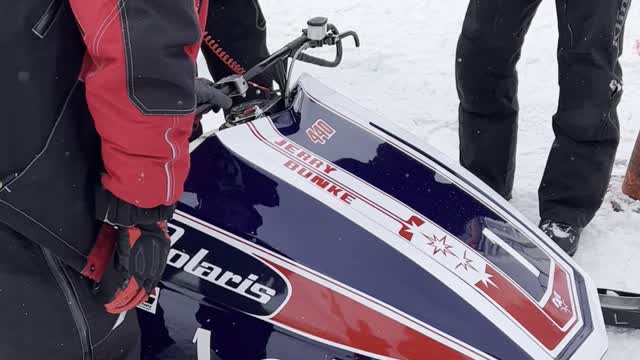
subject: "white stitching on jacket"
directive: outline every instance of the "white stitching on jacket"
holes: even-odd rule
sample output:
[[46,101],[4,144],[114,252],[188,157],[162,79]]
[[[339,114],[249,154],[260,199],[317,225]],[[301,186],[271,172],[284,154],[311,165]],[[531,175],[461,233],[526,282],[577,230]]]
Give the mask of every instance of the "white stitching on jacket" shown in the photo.
[[173,128],[176,124],[176,118],[174,118],[172,127],[168,128],[165,132],[164,136],[165,140],[169,145],[171,149],[172,153],[172,158],[167,161],[164,166],[167,179],[167,187],[166,202],[168,202],[172,199],[174,185],[173,182],[173,178],[172,174],[174,173],[173,168],[173,162],[177,159],[178,155],[178,147],[174,145],[170,138],[170,134],[173,130]]
[[5,187],[6,188],[20,179],[46,151],[60,122],[73,95],[80,80],[76,80],[65,100],[64,104],[54,125],[51,131],[43,148],[25,168],[24,170],[20,172],[18,176],[14,179],[6,184]]
[[113,22],[117,17],[121,8],[125,6],[125,5],[128,0],[124,0],[121,2],[116,0],[116,4],[111,11],[103,21],[96,33],[96,37],[94,40],[92,48],[93,52],[98,56],[100,42],[101,42],[104,35]]
[[4,204],[27,218],[39,226],[50,234],[75,252],[76,252],[86,260],[87,256],[81,252],[72,245],[60,237],[47,227],[42,224],[33,218],[23,211],[17,208],[9,202],[0,199],[0,203]]

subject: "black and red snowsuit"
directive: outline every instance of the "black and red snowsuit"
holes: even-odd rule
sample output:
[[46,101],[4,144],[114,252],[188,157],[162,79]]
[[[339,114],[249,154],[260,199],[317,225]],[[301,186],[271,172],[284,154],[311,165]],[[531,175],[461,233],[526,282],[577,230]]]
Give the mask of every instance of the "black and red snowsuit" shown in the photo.
[[99,225],[95,214],[105,209],[96,209],[95,190],[103,187],[119,199],[150,211],[171,207],[180,197],[189,166],[188,141],[194,122],[196,61],[207,13],[207,0],[142,1],[137,0],[30,0],[4,2],[1,14],[0,102],[3,108],[0,146],[0,359],[53,359],[76,360],[103,359],[140,359],[138,327],[135,314],[130,312],[123,319],[106,313],[103,304],[107,301],[91,292],[91,283],[80,275],[95,241]]

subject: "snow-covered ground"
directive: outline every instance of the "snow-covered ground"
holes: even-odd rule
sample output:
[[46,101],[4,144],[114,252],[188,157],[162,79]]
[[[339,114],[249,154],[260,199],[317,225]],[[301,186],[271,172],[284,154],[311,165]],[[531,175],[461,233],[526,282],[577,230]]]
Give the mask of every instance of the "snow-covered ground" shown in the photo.
[[[363,45],[358,51],[348,47],[340,70],[300,66],[297,71],[307,71],[362,105],[380,113],[433,144],[455,160],[458,156],[457,117],[457,99],[454,81],[454,63],[456,43],[468,1],[416,0],[386,1],[354,0],[260,0],[269,25],[269,47],[274,50],[296,36],[309,17],[326,16],[342,30],[351,29],[358,31]],[[513,204],[536,224],[539,219],[537,191],[553,136],[551,118],[555,111],[558,92],[556,58],[557,26],[554,1],[543,1],[529,33],[520,64],[520,97],[521,111],[517,170]],[[632,212],[615,212],[605,204],[585,233],[576,259],[591,275],[598,286],[631,291],[640,291],[640,214]],[[640,9],[635,3],[630,11],[625,41],[625,54],[622,59],[625,75],[625,96],[619,110],[622,134],[614,175],[622,177],[640,125]],[[610,348],[606,360],[640,358],[640,331],[624,331],[609,329]],[[613,190],[619,193],[619,184],[614,184]]]

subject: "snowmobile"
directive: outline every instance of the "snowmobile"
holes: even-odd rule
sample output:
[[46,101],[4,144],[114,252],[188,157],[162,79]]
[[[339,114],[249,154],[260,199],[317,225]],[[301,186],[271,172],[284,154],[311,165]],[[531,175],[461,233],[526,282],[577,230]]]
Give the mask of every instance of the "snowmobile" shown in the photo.
[[[236,98],[246,94],[251,78],[284,61],[288,67],[287,86],[262,98],[242,101],[227,114],[223,125],[191,142],[191,170],[183,196],[170,223],[172,247],[165,276],[153,296],[138,308],[144,359],[251,360],[478,359],[602,359],[608,347],[600,295],[609,302],[604,314],[610,323],[638,323],[635,295],[597,290],[588,275],[533,224],[488,187],[436,149],[334,91],[306,73],[290,85],[294,64],[301,61],[331,68],[340,65],[346,37],[360,44],[356,32],[341,32],[325,18],[313,18],[302,35],[244,74],[221,79],[215,86]],[[309,55],[308,48],[336,47],[336,58],[331,61]],[[211,106],[203,105],[198,112],[205,113]]]

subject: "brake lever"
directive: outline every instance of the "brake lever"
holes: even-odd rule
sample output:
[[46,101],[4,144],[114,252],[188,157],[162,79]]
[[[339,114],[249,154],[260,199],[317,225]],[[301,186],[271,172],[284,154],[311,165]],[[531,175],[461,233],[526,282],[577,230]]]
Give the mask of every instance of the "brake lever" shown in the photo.
[[245,77],[237,74],[233,74],[223,78],[215,83],[215,87],[217,88],[230,97],[244,96],[248,90],[249,86]]
[[[247,81],[242,75],[233,74],[222,79],[214,84],[215,88],[216,88],[226,95],[232,97],[245,96],[249,88]],[[196,108],[196,115],[202,115],[206,113],[212,109],[215,105],[210,103],[206,103],[201,105]]]
[[[289,83],[295,61],[297,60],[325,67],[336,67],[341,63],[343,54],[343,47],[342,40],[352,36],[356,47],[360,47],[360,39],[356,32],[352,31],[341,33],[335,25],[328,23],[328,18],[318,17],[311,19],[307,22],[308,28],[303,30],[302,36],[298,37],[270,56],[248,70],[243,76],[237,75],[233,75],[227,78],[221,80],[214,85],[230,97],[244,95],[248,89],[248,81],[281,61],[287,61],[288,58],[292,58],[285,86],[285,103],[290,93]],[[336,46],[336,58],[332,61],[327,60],[303,53],[308,48],[322,47],[323,45]],[[196,108],[196,114],[200,115],[205,113],[212,109],[214,105],[208,104],[202,104]]]

